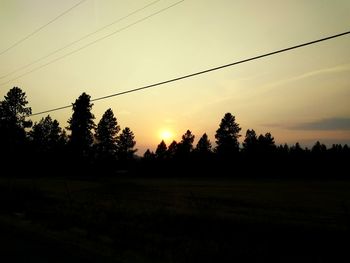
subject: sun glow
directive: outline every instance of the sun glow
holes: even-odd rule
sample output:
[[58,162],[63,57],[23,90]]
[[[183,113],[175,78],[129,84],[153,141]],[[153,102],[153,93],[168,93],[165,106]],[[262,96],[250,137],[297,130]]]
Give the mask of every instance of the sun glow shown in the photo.
[[160,133],[160,138],[166,142],[167,143],[168,143],[172,140],[173,136],[172,132],[168,130],[162,130]]

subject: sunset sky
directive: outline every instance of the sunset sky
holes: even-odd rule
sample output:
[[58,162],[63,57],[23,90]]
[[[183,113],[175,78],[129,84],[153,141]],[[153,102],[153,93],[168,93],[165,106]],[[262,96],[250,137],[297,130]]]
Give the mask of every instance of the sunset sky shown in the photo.
[[[350,30],[350,0],[286,0],[282,1],[216,0],[132,0],[128,1],[112,0],[86,0],[61,17],[16,46],[0,55],[0,100],[12,87],[17,86],[26,92],[33,113],[71,104],[83,91],[95,98],[158,82],[255,56]],[[155,88],[95,102],[93,108],[97,124],[106,109],[112,108],[122,128],[129,126],[135,135],[140,156],[148,148],[154,150],[163,137],[169,142],[173,139],[178,141],[188,128],[196,135],[195,143],[205,131],[212,142],[221,119],[226,112],[231,112],[241,126],[243,137],[247,129],[254,128],[257,133],[271,132],[277,143],[294,143],[298,140],[303,146],[308,146],[318,140],[327,144],[336,143],[350,143],[350,34],[342,37],[299,49],[239,65]],[[0,53],[73,6],[81,0],[0,0]],[[147,8],[36,63],[33,62],[151,3]],[[65,128],[72,113],[71,108],[50,113]],[[131,24],[178,2],[178,4],[137,24]],[[63,58],[61,57],[107,35],[104,39]],[[35,122],[46,114],[30,118]]]

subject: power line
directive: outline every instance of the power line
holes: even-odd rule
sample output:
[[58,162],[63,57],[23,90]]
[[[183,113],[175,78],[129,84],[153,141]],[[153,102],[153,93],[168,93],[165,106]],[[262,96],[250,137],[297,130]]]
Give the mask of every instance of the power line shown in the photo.
[[96,30],[83,36],[77,40],[73,41],[66,45],[43,56],[31,62],[12,71],[0,77],[0,79],[2,79],[14,74],[15,73],[22,70],[27,68],[51,56],[75,44],[99,32],[113,25],[118,23],[143,10],[155,4],[162,0],[156,0],[124,16],[104,26],[103,26]]
[[[345,32],[323,38],[304,43],[290,47],[271,52],[234,62],[216,67],[197,72],[175,78],[160,82],[141,87],[120,92],[105,96],[93,99],[90,101],[97,101],[134,92],[147,89],[177,81],[188,78],[223,69],[229,67],[244,63],[255,60],[274,55],[296,49],[314,44],[332,39],[350,34],[350,31]],[[71,107],[71,105],[69,105],[56,108],[36,113],[35,113],[28,116],[33,116],[51,112]]]
[[0,52],[0,56],[1,55],[5,53],[23,42],[37,33],[57,20],[75,8],[82,4],[82,3],[88,1],[86,0],[82,0],[76,4],[63,12],[45,24],[41,26],[26,36],[16,42],[9,47],[4,50]]
[[96,43],[114,35],[123,31],[150,18],[163,12],[185,1],[186,0],[181,0],[171,5],[153,13],[128,25],[109,34],[95,40],[79,48],[59,57],[31,70],[24,73],[14,78],[0,84],[0,86],[6,84],[10,82],[18,79],[29,74],[47,66],[60,60],[64,59],[64,58],[82,50]]

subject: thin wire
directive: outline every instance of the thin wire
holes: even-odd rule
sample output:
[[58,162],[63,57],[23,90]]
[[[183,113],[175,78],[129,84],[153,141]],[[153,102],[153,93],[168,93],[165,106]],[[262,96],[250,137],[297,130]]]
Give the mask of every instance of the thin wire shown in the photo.
[[[212,68],[197,72],[186,75],[168,80],[156,83],[138,88],[128,90],[105,96],[93,99],[90,101],[97,101],[134,92],[151,88],[169,83],[178,81],[184,79],[200,75],[214,71],[244,63],[255,60],[285,52],[303,47],[314,44],[332,39],[346,35],[350,34],[350,31],[341,33],[316,40],[297,45],[290,47],[267,53],[257,56],[238,61]],[[61,107],[36,113],[30,115],[28,116],[33,116],[42,114],[59,110],[71,107],[71,105]]]
[[5,75],[1,76],[0,79],[6,78],[7,77],[17,72],[27,68],[51,56],[75,44],[99,32],[113,25],[118,23],[143,10],[155,4],[162,0],[156,0],[142,7],[106,25],[92,32],[87,34],[80,38],[64,46],[45,55],[29,63],[10,72]]
[[57,20],[68,13],[69,12],[80,5],[84,2],[88,1],[86,0],[82,0],[76,4],[63,12],[45,24],[41,26],[26,36],[16,42],[9,47],[4,50],[0,52],[0,56],[7,52],[8,51],[22,43],[26,40],[34,35]]
[[125,30],[148,19],[165,11],[185,1],[186,0],[181,0],[169,6],[151,14],[128,25],[109,34],[95,40],[81,47],[55,59],[47,63],[35,68],[20,75],[12,79],[7,81],[0,84],[0,86],[6,84],[10,82],[18,79],[29,74],[49,65],[60,60],[64,59],[64,58],[84,49],[100,41],[112,36]]

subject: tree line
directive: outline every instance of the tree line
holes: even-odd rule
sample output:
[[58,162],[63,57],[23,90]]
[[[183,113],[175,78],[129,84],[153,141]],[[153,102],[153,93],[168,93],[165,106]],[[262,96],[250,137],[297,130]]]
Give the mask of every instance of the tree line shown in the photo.
[[48,115],[34,124],[27,118],[31,113],[31,108],[27,106],[28,102],[25,93],[19,87],[14,87],[5,95],[4,100],[0,101],[0,141],[1,161],[6,165],[14,168],[13,163],[21,164],[18,169],[36,165],[46,167],[45,171],[49,173],[60,171],[60,164],[68,164],[80,171],[92,169],[103,169],[107,171],[114,171],[130,165],[145,168],[167,165],[179,166],[183,165],[204,168],[210,164],[235,161],[243,166],[252,167],[267,167],[271,168],[277,165],[299,167],[298,164],[312,166],[317,162],[325,160],[330,163],[338,165],[348,162],[350,154],[348,145],[334,144],[329,148],[317,141],[311,149],[301,147],[299,143],[291,146],[287,145],[276,145],[274,138],[270,132],[258,135],[252,128],[247,130],[241,147],[239,142],[241,127],[236,121],[235,116],[230,113],[224,115],[215,134],[215,146],[214,148],[206,133],[201,136],[196,145],[194,145],[195,136],[189,129],[183,134],[180,142],[173,141],[168,147],[162,140],[154,152],[149,149],[145,152],[141,161],[136,158],[135,137],[130,127],[121,128],[111,108],[107,109],[96,126],[92,109],[91,97],[83,92],[72,105],[72,115],[69,119],[66,129],[60,127],[59,122]]

